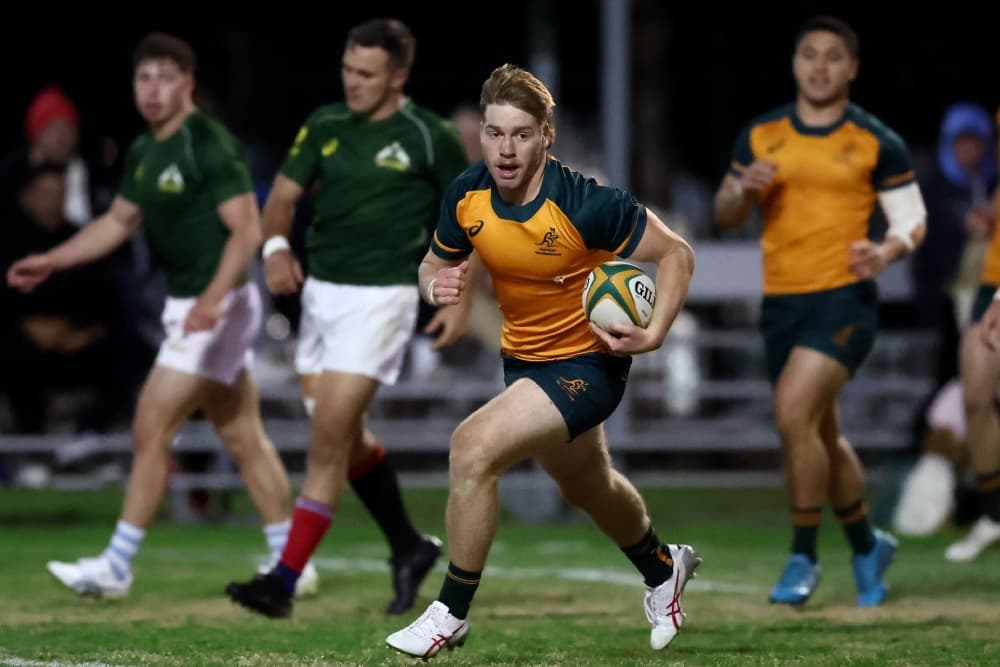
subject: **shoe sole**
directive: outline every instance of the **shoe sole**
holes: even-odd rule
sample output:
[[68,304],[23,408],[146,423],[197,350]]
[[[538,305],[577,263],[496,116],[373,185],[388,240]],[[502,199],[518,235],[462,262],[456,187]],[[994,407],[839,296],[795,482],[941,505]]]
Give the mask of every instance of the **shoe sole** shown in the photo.
[[[409,657],[416,658],[424,662],[428,661],[441,652],[441,648],[431,656],[414,654],[399,648],[391,644],[387,640],[386,645],[398,653]],[[465,633],[458,639],[453,642],[447,642],[443,648],[450,652],[456,648],[464,647],[470,633],[470,629],[467,629]]]

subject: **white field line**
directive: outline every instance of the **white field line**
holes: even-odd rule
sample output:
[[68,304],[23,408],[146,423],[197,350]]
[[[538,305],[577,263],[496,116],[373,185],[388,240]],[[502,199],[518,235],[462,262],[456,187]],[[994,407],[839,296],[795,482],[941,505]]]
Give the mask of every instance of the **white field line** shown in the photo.
[[84,663],[72,662],[40,661],[17,658],[0,658],[0,665],[7,667],[119,667],[101,662],[82,662]]

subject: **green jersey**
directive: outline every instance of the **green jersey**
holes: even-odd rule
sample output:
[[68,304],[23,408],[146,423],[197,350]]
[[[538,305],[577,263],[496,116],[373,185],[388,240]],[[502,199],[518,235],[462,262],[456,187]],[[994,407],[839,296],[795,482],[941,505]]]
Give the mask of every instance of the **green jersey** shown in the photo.
[[168,294],[177,297],[198,296],[211,281],[217,270],[229,233],[218,213],[218,205],[235,196],[253,191],[248,167],[238,143],[223,125],[200,111],[193,111],[169,138],[158,142],[148,131],[136,138],[127,154],[120,195],[140,208],[143,227],[154,261],[165,273]]
[[417,279],[417,265],[429,245],[429,233],[438,218],[441,195],[451,181],[468,166],[465,151],[457,132],[451,124],[434,113],[408,101],[396,113],[381,121],[370,121],[351,112],[343,103],[320,107],[307,118],[281,168],[281,173],[307,189],[316,180],[315,215],[307,237],[308,273],[323,282],[375,286],[413,284]]

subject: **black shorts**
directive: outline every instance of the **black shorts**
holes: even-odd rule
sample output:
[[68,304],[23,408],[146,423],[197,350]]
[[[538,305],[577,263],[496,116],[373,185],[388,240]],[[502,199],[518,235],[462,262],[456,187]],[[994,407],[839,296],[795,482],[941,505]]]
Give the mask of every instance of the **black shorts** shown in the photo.
[[793,348],[799,346],[817,350],[841,362],[852,376],[871,350],[878,326],[878,290],[874,281],[860,281],[839,288],[799,294],[777,295],[765,295],[762,304],[760,326],[765,342],[768,375],[772,383],[776,383]]
[[530,362],[503,355],[505,385],[509,386],[521,378],[527,378],[535,382],[555,404],[567,425],[570,440],[605,421],[616,409],[623,396],[632,360],[631,357],[619,357],[598,353],[589,353],[565,359],[540,362]]
[[997,290],[997,286],[984,283],[978,288],[971,315],[971,323],[978,323],[981,318],[992,302],[995,294]]

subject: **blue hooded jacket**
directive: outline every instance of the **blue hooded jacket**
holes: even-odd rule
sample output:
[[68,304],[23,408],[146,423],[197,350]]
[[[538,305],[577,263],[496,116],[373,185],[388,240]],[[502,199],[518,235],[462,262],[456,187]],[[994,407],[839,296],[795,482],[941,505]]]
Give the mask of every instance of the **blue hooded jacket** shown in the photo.
[[[947,108],[942,121],[939,136],[936,168],[920,184],[927,211],[927,232],[924,242],[918,249],[912,264],[918,299],[922,298],[921,293],[934,292],[939,294],[946,291],[957,272],[967,239],[965,218],[972,205],[991,197],[997,182],[997,154],[993,118],[983,106],[969,102],[958,102]],[[961,169],[956,159],[953,148],[956,139],[962,134],[975,134],[985,141],[985,154],[975,179]]]

